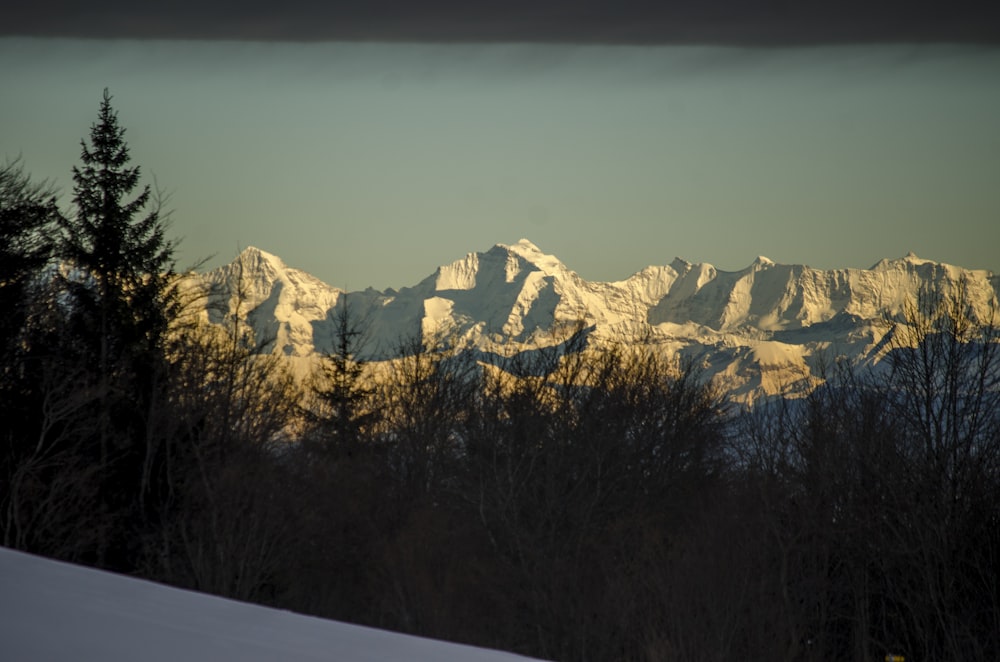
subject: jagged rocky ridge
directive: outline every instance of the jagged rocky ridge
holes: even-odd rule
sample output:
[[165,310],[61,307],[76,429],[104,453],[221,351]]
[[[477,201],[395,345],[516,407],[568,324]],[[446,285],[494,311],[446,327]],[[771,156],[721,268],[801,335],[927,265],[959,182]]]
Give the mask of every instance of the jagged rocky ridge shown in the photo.
[[337,309],[346,305],[354,319],[364,320],[369,330],[368,359],[391,359],[408,340],[443,337],[453,344],[487,352],[528,350],[560,343],[582,323],[591,345],[645,339],[669,354],[695,359],[705,366],[706,375],[721,380],[739,399],[815,385],[818,363],[840,356],[859,362],[871,361],[887,328],[886,318],[898,318],[907,302],[916,302],[921,291],[949,293],[964,276],[972,304],[985,315],[1000,290],[1000,276],[984,270],[971,270],[910,256],[879,262],[868,269],[817,270],[803,265],[777,264],[761,256],[746,268],[732,273],[677,258],[667,266],[650,266],[619,282],[588,282],[555,258],[524,239],[512,245],[498,245],[442,266],[418,284],[398,290],[345,292],[284,264],[280,258],[253,247],[246,249],[230,264],[198,276],[215,292],[207,317],[220,323],[227,311],[249,324],[260,344],[289,357],[304,373],[320,353],[332,349]]

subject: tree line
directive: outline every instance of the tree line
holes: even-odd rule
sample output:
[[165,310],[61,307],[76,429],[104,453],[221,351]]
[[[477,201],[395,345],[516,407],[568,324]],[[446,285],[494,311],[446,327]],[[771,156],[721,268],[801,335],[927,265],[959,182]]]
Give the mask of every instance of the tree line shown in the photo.
[[304,385],[261,348],[241,320],[246,297],[236,274],[233,300],[210,325],[199,312],[207,296],[178,273],[161,199],[141,182],[107,91],[73,174],[72,210],[63,212],[54,189],[31,179],[17,160],[0,169],[0,529],[5,546],[242,600],[352,622],[560,660],[881,660],[889,653],[912,659],[994,660],[1000,656],[1000,348],[995,318],[977,313],[964,281],[948,294],[928,293],[891,321],[885,357],[871,369],[832,361],[824,385],[807,394],[739,407],[701,377],[697,364],[671,361],[647,343],[588,349],[582,330],[560,347],[505,355],[472,354],[421,338],[402,341],[398,358],[375,366],[364,362],[365,325],[342,299],[334,312],[336,333],[317,373]]

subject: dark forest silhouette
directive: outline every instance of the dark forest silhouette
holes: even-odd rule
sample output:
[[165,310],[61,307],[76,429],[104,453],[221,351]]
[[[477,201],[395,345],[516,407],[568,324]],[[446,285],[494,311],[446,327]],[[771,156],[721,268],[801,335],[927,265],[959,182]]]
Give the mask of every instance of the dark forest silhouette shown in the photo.
[[300,385],[240,322],[242,296],[211,325],[196,312],[206,296],[177,273],[157,192],[142,187],[107,91],[74,175],[72,212],[60,212],[56,193],[11,161],[0,172],[0,534],[5,546],[221,595],[335,619],[561,660],[881,660],[890,652],[914,660],[997,660],[1000,655],[1000,348],[995,319],[976,318],[962,288],[945,298],[929,291],[895,323],[886,357],[872,369],[831,364],[824,385],[805,396],[736,407],[692,365],[673,363],[640,342],[599,351],[569,344],[512,359],[468,354],[422,340],[403,341],[402,358],[376,368],[362,361],[365,325],[342,306],[333,343],[311,383]]

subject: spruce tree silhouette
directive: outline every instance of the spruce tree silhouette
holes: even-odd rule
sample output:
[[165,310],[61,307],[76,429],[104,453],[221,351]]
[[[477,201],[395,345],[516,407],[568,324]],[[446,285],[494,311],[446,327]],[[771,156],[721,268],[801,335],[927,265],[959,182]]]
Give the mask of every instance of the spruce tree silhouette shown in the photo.
[[[161,447],[149,422],[150,407],[156,400],[166,366],[165,344],[170,323],[178,308],[173,289],[175,243],[165,238],[166,221],[162,211],[162,197],[145,185],[130,199],[140,182],[140,167],[130,165],[129,150],[109,93],[104,89],[97,122],[92,125],[89,144],[81,140],[81,166],[73,168],[75,212],[64,219],[61,252],[71,270],[66,280],[72,303],[70,331],[88,365],[98,397],[96,412],[96,436],[91,446],[92,459],[104,468],[102,496],[107,510],[136,523],[149,515],[146,501],[153,491]],[[98,554],[98,564],[119,565],[106,558],[113,545],[109,542]],[[112,528],[123,533],[119,521]]]

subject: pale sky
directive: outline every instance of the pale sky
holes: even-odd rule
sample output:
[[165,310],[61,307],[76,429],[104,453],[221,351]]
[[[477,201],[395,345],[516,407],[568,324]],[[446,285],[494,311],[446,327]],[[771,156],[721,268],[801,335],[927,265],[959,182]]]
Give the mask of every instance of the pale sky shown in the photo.
[[406,287],[464,254],[526,237],[590,280],[619,280],[650,264],[667,264],[676,256],[735,271],[759,256],[817,267],[868,267],[880,258],[907,254],[1000,272],[1000,47],[994,45],[884,44],[760,48],[683,45],[588,45],[105,40],[5,37],[0,39],[0,159],[20,156],[31,175],[55,182],[68,205],[80,143],[95,120],[103,88],[109,87],[135,163],[169,193],[181,267],[214,255],[209,265],[224,263],[252,244],[338,287]]

